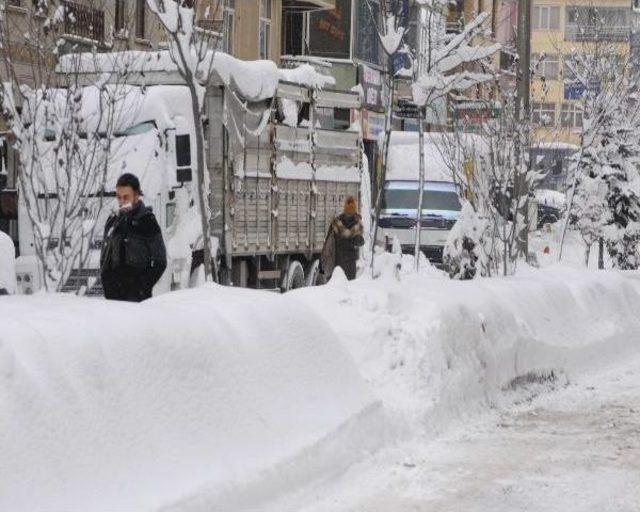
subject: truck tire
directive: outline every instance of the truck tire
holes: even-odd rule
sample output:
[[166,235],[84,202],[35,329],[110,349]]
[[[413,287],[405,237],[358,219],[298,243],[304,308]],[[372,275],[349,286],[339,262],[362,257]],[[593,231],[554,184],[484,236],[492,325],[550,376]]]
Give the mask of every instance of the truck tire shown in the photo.
[[305,278],[303,266],[300,262],[296,260],[292,260],[289,265],[286,273],[282,283],[281,289],[283,293],[294,289],[301,288],[305,286]]
[[320,281],[320,262],[317,258],[308,266],[307,272],[305,286],[309,287],[314,286],[321,284]]

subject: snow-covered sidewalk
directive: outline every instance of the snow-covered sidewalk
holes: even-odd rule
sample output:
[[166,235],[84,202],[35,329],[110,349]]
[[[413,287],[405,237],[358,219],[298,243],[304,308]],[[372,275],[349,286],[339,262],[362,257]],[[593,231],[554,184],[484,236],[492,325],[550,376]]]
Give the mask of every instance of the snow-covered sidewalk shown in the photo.
[[[381,277],[348,282],[338,273],[328,286],[300,290],[284,295],[214,286],[168,294],[139,305],[58,296],[0,297],[0,510],[133,510],[210,511],[214,505],[225,511],[350,510],[400,510],[393,500],[442,500],[444,509],[459,509],[440,490],[451,487],[451,474],[440,484],[432,446],[441,447],[442,468],[465,458],[463,438],[478,439],[476,465],[495,451],[496,462],[504,458],[519,446],[494,443],[495,432],[510,432],[509,427],[487,427],[486,451],[482,447],[482,427],[452,435],[461,424],[476,422],[491,410],[510,406],[523,384],[575,382],[617,361],[640,357],[640,277],[637,273],[587,272],[564,267],[522,271],[517,278],[455,282],[428,268],[422,276],[396,269],[390,254]],[[502,421],[534,431],[525,414]],[[470,486],[459,497],[471,506],[474,495]],[[376,494],[366,482],[380,488],[384,479],[388,493]],[[414,478],[418,464],[425,476]]]
[[557,382],[517,389],[512,397],[523,401],[505,410],[488,412],[472,423],[461,426],[435,440],[418,437],[379,453],[331,480],[319,483],[267,510],[306,512],[442,512],[448,511],[483,512],[515,512],[534,511],[557,512],[638,512],[640,506],[640,356],[587,376],[572,384]]

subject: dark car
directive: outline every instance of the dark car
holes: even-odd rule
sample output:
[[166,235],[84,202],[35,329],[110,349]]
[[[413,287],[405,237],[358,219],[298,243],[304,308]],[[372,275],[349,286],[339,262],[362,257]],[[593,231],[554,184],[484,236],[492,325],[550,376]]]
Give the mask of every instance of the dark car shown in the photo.
[[552,206],[544,204],[538,204],[538,213],[537,226],[539,230],[546,224],[553,224],[559,221],[562,216],[562,212],[559,208]]

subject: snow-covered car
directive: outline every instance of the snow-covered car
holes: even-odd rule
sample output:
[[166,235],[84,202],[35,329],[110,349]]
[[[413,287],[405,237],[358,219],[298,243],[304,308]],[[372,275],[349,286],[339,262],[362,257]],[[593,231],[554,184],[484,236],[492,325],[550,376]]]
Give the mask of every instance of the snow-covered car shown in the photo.
[[16,292],[16,281],[15,258],[15,250],[13,242],[10,237],[0,230],[0,295],[8,294],[12,294]]
[[563,215],[566,205],[566,197],[564,193],[552,190],[542,189],[535,190],[535,196],[538,204],[537,225],[538,229],[542,228],[545,224],[553,224],[560,220]]

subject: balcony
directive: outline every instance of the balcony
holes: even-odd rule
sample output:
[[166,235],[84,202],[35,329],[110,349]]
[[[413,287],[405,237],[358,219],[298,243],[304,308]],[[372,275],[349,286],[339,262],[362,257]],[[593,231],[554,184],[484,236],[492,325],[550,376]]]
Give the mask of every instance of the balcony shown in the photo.
[[305,12],[321,10],[331,10],[336,8],[336,0],[282,0],[282,7],[284,11],[293,12]]
[[103,43],[105,32],[104,12],[102,10],[93,8],[79,3],[67,0],[63,0],[62,4],[65,10],[64,25],[64,34],[87,40]]
[[607,42],[625,42],[629,40],[630,34],[630,26],[585,25],[567,24],[565,28],[565,41],[586,42],[598,41]]

